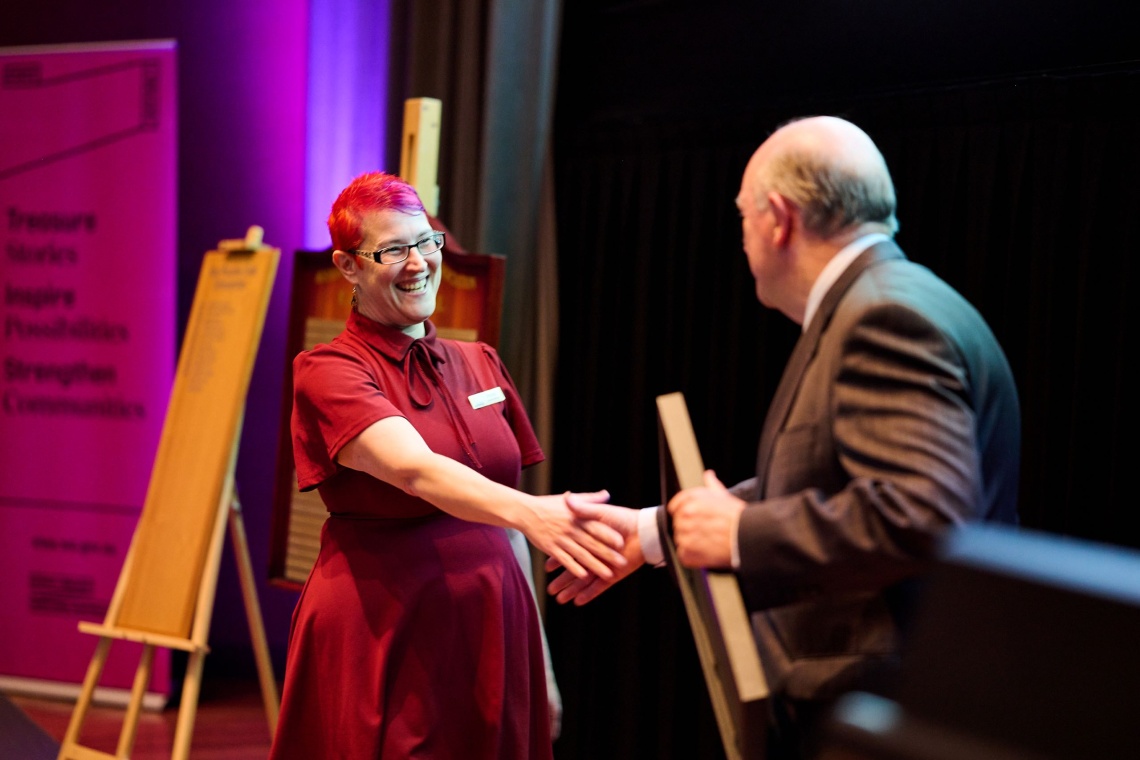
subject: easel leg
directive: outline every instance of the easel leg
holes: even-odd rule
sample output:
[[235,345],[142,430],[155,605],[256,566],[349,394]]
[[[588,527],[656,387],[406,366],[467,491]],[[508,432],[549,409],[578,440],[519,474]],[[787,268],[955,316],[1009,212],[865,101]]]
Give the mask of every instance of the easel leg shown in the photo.
[[205,650],[197,649],[190,652],[184,681],[172,752],[172,760],[188,760],[200,690],[205,654]]
[[141,708],[147,685],[149,684],[152,670],[154,651],[154,645],[146,644],[144,648],[135,676],[129,705],[124,720],[116,753],[118,757],[126,758],[130,756],[137,733],[137,726]]
[[100,637],[87,671],[83,685],[65,735],[61,744],[58,760],[64,760],[70,756],[69,750],[78,746],[78,742],[87,711],[108,656],[111,639],[106,637]]
[[247,539],[241,515],[240,503],[235,490],[229,518],[229,524],[239,575],[259,677],[263,700],[271,738],[275,735],[279,709],[279,700],[264,625],[256,592],[256,586],[250,558]]

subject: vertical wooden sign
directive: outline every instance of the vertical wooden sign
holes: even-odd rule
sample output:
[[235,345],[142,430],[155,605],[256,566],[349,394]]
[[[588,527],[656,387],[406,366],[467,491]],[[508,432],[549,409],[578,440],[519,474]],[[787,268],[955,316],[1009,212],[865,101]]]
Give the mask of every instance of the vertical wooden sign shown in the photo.
[[400,177],[413,186],[430,216],[438,215],[440,189],[437,183],[442,103],[438,99],[422,97],[405,100],[401,156]]
[[[59,760],[130,756],[145,683],[149,678],[156,646],[190,652],[171,757],[181,760],[188,758],[225,529],[230,524],[270,729],[275,730],[277,699],[234,481],[234,469],[246,397],[280,253],[278,249],[261,246],[261,229],[253,226],[245,241],[225,241],[204,257],[144,507],[103,624],[79,623],[80,630],[100,637],[60,751]],[[83,721],[114,639],[142,643],[144,647],[115,755],[107,755],[80,744]]]
[[172,395],[144,507],[132,546],[131,566],[116,624],[121,627],[189,638],[207,551],[216,522],[225,479],[232,469],[250,379],[279,256],[278,249],[264,248],[258,250],[210,251],[205,256],[180,357]]

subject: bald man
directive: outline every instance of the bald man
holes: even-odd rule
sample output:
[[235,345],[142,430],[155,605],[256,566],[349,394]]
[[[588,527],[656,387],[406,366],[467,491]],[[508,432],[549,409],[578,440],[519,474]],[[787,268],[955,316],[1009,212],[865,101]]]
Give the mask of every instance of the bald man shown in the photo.
[[[908,583],[934,555],[939,537],[950,527],[974,519],[1016,524],[1021,421],[1016,390],[1006,358],[982,316],[961,296],[926,268],[909,261],[895,243],[895,193],[885,161],[868,135],[842,118],[816,117],[785,124],[760,146],[747,165],[736,201],[742,220],[744,248],[760,301],[803,327],[761,431],[756,477],[727,490],[709,471],[703,487],[682,490],[667,506],[680,561],[687,566],[736,570],[773,695],[776,745],[768,755],[796,757],[804,753],[804,738],[829,702],[895,656]],[[575,504],[581,514],[603,518],[627,535],[628,574],[642,562],[661,563],[660,535],[666,528],[663,510]],[[548,587],[560,602],[586,603],[615,581],[577,580],[563,572]]]

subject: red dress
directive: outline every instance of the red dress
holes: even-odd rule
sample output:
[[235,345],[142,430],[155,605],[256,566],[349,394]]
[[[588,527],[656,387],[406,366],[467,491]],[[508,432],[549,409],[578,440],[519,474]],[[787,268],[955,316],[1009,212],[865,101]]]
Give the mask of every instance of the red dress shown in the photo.
[[[388,416],[405,416],[434,451],[460,461],[499,483],[515,487],[521,468],[544,458],[519,397],[499,358],[489,346],[439,339],[429,321],[425,337],[418,340],[352,313],[345,331],[330,343],[300,354],[294,362],[293,441],[299,486],[305,490],[316,487],[331,514],[322,531],[320,552],[294,613],[278,728],[270,756],[275,760],[333,758],[402,758],[527,759],[552,757],[541,638],[531,591],[502,528],[462,521],[369,475],[336,465],[338,450],[371,424]],[[468,397],[501,387],[503,399],[480,407]]]

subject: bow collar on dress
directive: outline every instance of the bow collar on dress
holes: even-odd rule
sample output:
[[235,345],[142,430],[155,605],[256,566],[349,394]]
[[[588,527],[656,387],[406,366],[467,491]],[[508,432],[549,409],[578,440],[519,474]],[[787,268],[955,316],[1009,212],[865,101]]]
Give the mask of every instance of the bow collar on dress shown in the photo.
[[348,329],[357,334],[391,361],[402,366],[409,399],[419,409],[429,405],[432,399],[432,386],[442,387],[442,380],[436,366],[447,362],[438,342],[436,329],[430,320],[425,322],[425,335],[421,338],[414,338],[396,328],[381,324],[361,315],[354,309],[347,320]]

